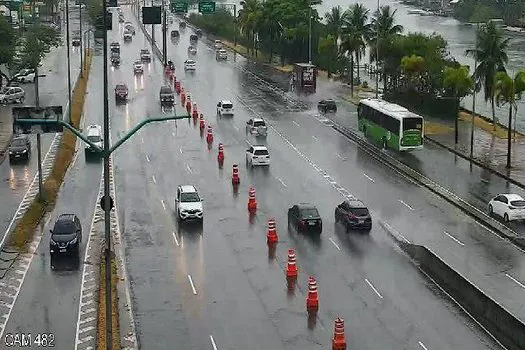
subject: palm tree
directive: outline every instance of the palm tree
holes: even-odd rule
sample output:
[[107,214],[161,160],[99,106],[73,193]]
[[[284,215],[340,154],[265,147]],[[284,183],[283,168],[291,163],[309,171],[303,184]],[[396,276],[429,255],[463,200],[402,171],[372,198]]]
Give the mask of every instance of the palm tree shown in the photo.
[[385,54],[381,53],[377,58],[377,47],[382,48],[380,47],[386,48],[394,36],[400,34],[403,30],[403,26],[395,24],[395,15],[397,10],[392,11],[389,5],[381,7],[379,11],[375,11],[370,25],[371,31],[370,42],[371,52],[370,59],[377,62],[382,61],[383,71],[383,76],[384,90],[386,87],[386,66],[381,58]]
[[362,4],[357,3],[350,7],[349,12],[350,12],[348,20],[347,26],[352,28],[353,30],[359,38],[360,42],[355,52],[354,52],[356,61],[357,69],[357,80],[360,81],[360,76],[359,67],[360,59],[364,56],[366,48],[366,42],[370,39],[371,31],[371,24],[368,22],[369,10],[365,8]]
[[343,29],[348,22],[350,14],[348,10],[342,11],[341,6],[336,6],[331,8],[331,10],[325,14],[326,26],[328,34],[332,35],[336,40],[339,45],[339,41],[343,33]]
[[477,87],[483,84],[485,101],[490,101],[491,105],[494,128],[497,122],[495,112],[495,77],[497,72],[505,72],[505,66],[508,61],[507,51],[510,38],[503,39],[502,35],[502,31],[497,28],[493,21],[489,21],[484,25],[480,27],[476,34],[476,45],[475,49],[466,50],[466,55],[474,57],[479,64],[475,68],[474,75]]
[[358,51],[361,47],[362,41],[360,35],[350,27],[346,31],[342,38],[340,48],[340,54],[346,54],[350,59],[350,80],[351,94],[353,97],[354,88],[353,90],[354,83],[353,79],[354,63],[354,53]]
[[517,115],[517,100],[521,99],[522,94],[525,90],[525,71],[519,71],[513,79],[505,72],[497,72],[494,79],[494,86],[495,98],[498,105],[508,103],[509,105],[508,135],[507,168],[511,168],[511,139],[512,115],[513,109]]
[[458,119],[460,100],[464,97],[468,95],[472,91],[474,87],[474,83],[472,78],[469,74],[469,68],[466,66],[461,66],[457,68],[451,67],[446,67],[444,72],[443,85],[444,89],[449,91],[456,101],[455,124],[455,144],[459,143],[458,142]]

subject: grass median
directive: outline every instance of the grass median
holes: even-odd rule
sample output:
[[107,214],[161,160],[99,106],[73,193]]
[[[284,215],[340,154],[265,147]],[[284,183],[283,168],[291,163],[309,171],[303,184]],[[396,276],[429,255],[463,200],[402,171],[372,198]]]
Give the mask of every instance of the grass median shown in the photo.
[[[29,206],[27,210],[17,223],[9,241],[10,245],[21,252],[27,251],[27,243],[31,242],[35,232],[45,214],[53,209],[55,204],[58,193],[68,168],[72,161],[75,154],[76,143],[77,139],[75,135],[66,129],[64,129],[60,146],[59,146],[51,173],[44,183],[43,188],[44,199],[41,199],[37,196]],[[71,122],[74,127],[78,129],[81,120],[91,65],[92,57],[92,51],[86,53],[86,69],[84,72],[84,77],[78,77],[77,81],[72,93],[71,110]]]
[[[105,350],[106,348],[106,295],[105,290],[106,286],[105,259],[101,258],[99,277],[100,275],[99,285],[99,292],[97,332],[98,336],[97,343],[97,350]],[[112,254],[111,261],[111,305],[112,340],[112,349],[121,349],[121,343],[119,325],[118,293],[117,288],[118,279],[117,264],[114,254]],[[102,258],[104,253],[102,250],[101,254]]]

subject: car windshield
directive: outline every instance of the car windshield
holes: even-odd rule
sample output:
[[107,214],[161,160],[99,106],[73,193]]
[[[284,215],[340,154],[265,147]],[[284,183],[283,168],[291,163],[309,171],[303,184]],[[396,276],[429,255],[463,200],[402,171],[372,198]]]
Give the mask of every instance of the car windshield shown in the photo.
[[233,105],[229,103],[226,103],[221,106],[224,108],[230,109],[234,106]]
[[87,139],[91,142],[100,142],[101,140],[100,136],[98,135],[90,135],[92,136],[88,136]]
[[189,192],[185,193],[182,193],[181,196],[181,202],[199,202],[200,200],[199,196],[197,192]]
[[124,91],[128,89],[127,88],[125,85],[118,85],[117,84],[116,89],[120,91]]
[[525,207],[525,200],[514,200],[516,201],[511,201],[510,204],[511,206],[518,207]]
[[268,150],[255,150],[254,155],[259,156],[265,155],[269,155],[269,154]]
[[187,64],[194,64],[195,62],[191,60],[187,60],[186,63]]
[[369,212],[367,208],[350,208],[350,210],[349,211],[356,216],[366,216],[370,213]]
[[143,49],[142,51],[141,49],[141,54],[149,54],[149,51],[147,49]]
[[170,88],[166,87],[162,87],[160,93],[163,94],[172,94],[172,90]]
[[73,222],[68,220],[63,220],[56,223],[53,230],[53,234],[61,235],[66,234],[71,234],[75,232],[75,227]]
[[136,61],[134,64],[137,66],[142,66],[142,62],[140,61]]
[[266,126],[264,121],[255,121],[253,124],[254,127]]
[[22,147],[26,145],[26,140],[24,139],[20,138],[18,139],[13,139],[12,144],[12,146],[17,147]]
[[301,216],[302,217],[319,217],[319,214],[316,208],[304,208],[300,210]]

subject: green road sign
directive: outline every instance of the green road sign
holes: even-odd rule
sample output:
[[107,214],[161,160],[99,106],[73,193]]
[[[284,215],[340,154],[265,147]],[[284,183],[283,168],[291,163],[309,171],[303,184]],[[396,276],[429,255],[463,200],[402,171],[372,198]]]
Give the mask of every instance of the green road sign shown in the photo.
[[203,14],[212,13],[214,13],[215,12],[216,4],[215,2],[209,1],[201,1],[203,2],[199,2],[198,7],[199,12]]
[[171,11],[175,13],[187,13],[188,11],[188,4],[187,2],[177,1],[172,1],[170,4]]

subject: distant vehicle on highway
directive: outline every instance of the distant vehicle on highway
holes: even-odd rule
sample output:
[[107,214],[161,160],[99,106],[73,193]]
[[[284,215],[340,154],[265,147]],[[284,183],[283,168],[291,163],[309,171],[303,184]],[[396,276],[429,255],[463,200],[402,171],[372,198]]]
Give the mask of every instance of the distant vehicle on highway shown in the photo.
[[353,229],[362,229],[370,231],[372,227],[372,219],[368,209],[361,200],[354,199],[352,200],[347,200],[338,205],[335,210],[335,222],[340,223],[344,226],[347,232]]
[[196,188],[192,185],[181,185],[177,187],[177,192],[175,200],[175,205],[177,217],[179,222],[182,222],[190,220],[195,220],[201,223],[203,222],[203,200],[200,196]]
[[5,87],[0,90],[0,104],[5,105],[11,103],[23,103],[25,99],[25,92],[21,87],[15,86],[8,86],[10,87]]
[[123,40],[126,42],[132,41],[132,37],[133,37],[131,32],[126,30],[123,35]]
[[133,35],[137,34],[135,33],[135,29],[131,23],[132,22],[126,22],[124,26],[125,31],[127,31],[131,33]]
[[195,55],[197,54],[197,50],[196,47],[192,46],[189,46],[188,49],[188,54],[191,55]]
[[143,74],[144,70],[144,66],[141,60],[138,60],[134,62],[133,71],[134,69],[134,74]]
[[8,150],[9,154],[9,162],[13,162],[17,160],[24,160],[29,161],[31,154],[31,141],[27,135],[18,135],[13,138],[10,145]]
[[184,21],[180,21],[179,25],[179,29],[182,30],[184,30],[186,27],[186,23]]
[[221,40],[215,40],[214,43],[214,48],[216,49],[220,49],[222,48],[222,44]]
[[333,113],[337,112],[337,106],[334,100],[332,99],[325,99],[318,102],[318,110],[322,113],[335,112]]
[[170,36],[172,39],[176,39],[180,38],[180,34],[178,30],[172,30],[170,34]]
[[54,268],[55,259],[60,256],[72,257],[78,264],[80,261],[80,245],[82,241],[82,228],[79,218],[74,214],[61,214],[57,219],[52,230],[50,230],[51,235],[50,240],[50,245],[51,267]]
[[261,118],[250,118],[246,123],[246,132],[250,134],[258,136],[265,137],[267,136],[267,126],[265,121]]
[[190,43],[193,45],[197,43],[198,41],[198,36],[195,34],[191,34],[190,37]]
[[72,39],[71,45],[74,47],[76,47],[80,46],[81,42],[80,37],[75,37],[73,38]]
[[233,103],[229,100],[222,100],[217,103],[217,113],[219,116],[226,115],[232,115],[234,114],[233,107]]
[[[88,126],[87,131],[87,139],[98,147],[102,149],[103,147],[102,127],[99,125],[93,124]],[[85,148],[85,152],[86,156],[87,156],[92,153],[96,152],[96,149],[92,147],[88,144],[86,144]]]
[[121,84],[117,84],[115,88],[115,99],[117,104],[119,104],[121,102],[125,102],[127,101],[128,93],[128,89],[126,85],[122,83]]
[[125,21],[124,16],[123,15],[119,15],[119,23],[124,23]]
[[196,62],[194,60],[188,59],[184,61],[184,70],[187,71],[195,71],[196,69]]
[[116,52],[111,52],[110,60],[112,64],[112,65],[116,66],[120,65],[120,54]]
[[167,105],[172,106],[176,103],[175,100],[175,94],[171,87],[167,85],[163,85],[165,86],[162,86],[159,93],[159,97],[160,103],[162,106]]
[[35,78],[35,70],[33,69],[23,69],[13,76],[12,80],[21,83],[25,83],[34,82]]
[[141,49],[140,53],[140,57],[142,61],[150,62],[151,60],[151,54],[149,50],[147,49]]
[[198,37],[202,37],[202,30],[200,29],[196,29],[195,32]]
[[110,50],[112,53],[116,53],[120,54],[120,44],[117,42],[112,42],[110,45]]
[[317,209],[314,205],[307,203],[301,203],[294,205],[288,209],[288,227],[295,229],[299,233],[312,232],[320,234],[322,233],[322,220],[320,215]]
[[364,99],[359,102],[358,109],[358,129],[363,132],[365,136],[380,144],[385,149],[393,149],[399,151],[406,151],[423,149],[424,135],[424,118],[411,112],[406,108],[396,104],[381,100],[371,99]]
[[227,51],[223,49],[218,49],[220,50],[216,50],[216,60],[227,60],[228,56],[227,55]]
[[499,216],[503,218],[505,222],[520,220],[525,220],[525,201],[520,195],[514,194],[500,194],[495,197],[489,201],[488,209],[490,216],[495,215]]
[[270,166],[270,155],[268,150],[266,146],[260,145],[251,145],[246,151],[246,162],[247,166],[253,167],[258,166]]

